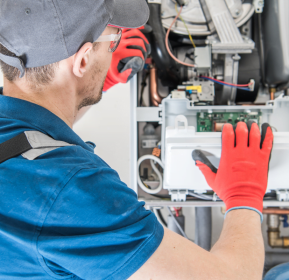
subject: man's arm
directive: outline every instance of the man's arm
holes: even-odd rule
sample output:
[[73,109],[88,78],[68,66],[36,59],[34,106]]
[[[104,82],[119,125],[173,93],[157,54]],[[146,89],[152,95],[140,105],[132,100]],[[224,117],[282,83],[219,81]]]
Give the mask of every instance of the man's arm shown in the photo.
[[264,260],[264,250],[260,218],[262,219],[263,198],[267,187],[268,168],[273,139],[272,131],[268,124],[262,125],[262,135],[256,123],[251,122],[247,124],[240,122],[234,130],[231,124],[224,125],[222,136],[222,153],[218,169],[213,165],[202,151],[198,150],[193,151],[193,158],[205,177],[208,184],[226,204],[227,212],[221,237],[209,253],[189,241],[166,229],[164,238],[159,248],[140,270],[133,275],[129,280],[148,279],[156,280],[161,279],[169,280],[174,279],[220,279],[224,280],[239,279],[257,280],[262,278],[262,271]]
[[262,278],[264,259],[264,248],[261,230],[260,215],[254,211],[243,209],[230,211],[226,217],[223,229],[220,238],[209,253],[192,242],[171,231],[166,228],[162,243],[152,256],[129,280],[181,280],[196,279],[233,280],[243,279],[258,280]]

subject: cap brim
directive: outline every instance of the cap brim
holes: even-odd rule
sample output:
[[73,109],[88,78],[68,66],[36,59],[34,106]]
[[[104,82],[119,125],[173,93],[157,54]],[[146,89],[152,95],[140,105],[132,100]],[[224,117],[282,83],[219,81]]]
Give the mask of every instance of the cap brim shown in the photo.
[[116,0],[114,6],[114,13],[113,17],[109,23],[111,25],[119,27],[128,28],[137,28],[142,26],[147,23],[150,14],[148,5],[146,1],[144,0]]

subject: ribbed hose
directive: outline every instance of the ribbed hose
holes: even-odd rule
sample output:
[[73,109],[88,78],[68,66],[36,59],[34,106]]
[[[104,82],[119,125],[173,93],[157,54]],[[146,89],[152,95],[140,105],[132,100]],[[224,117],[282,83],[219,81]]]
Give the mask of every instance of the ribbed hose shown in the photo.
[[211,245],[212,227],[212,216],[211,207],[196,207],[195,210],[195,243],[199,246],[208,251],[211,249]]

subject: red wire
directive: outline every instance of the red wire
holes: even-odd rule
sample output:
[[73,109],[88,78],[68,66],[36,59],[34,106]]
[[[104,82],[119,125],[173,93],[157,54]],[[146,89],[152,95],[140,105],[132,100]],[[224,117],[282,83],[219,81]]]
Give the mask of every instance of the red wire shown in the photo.
[[[191,64],[183,62],[174,56],[170,49],[169,44],[169,35],[172,28],[175,23],[179,17],[182,11],[183,7],[181,7],[178,13],[174,19],[171,25],[167,31],[165,41],[166,48],[169,54],[174,60],[180,64],[190,67],[197,67],[197,65],[195,64]],[[226,85],[234,86],[239,87],[247,87],[251,85],[253,83],[245,84],[233,84],[229,83],[219,80],[209,77],[203,76],[204,78],[208,78],[222,83]]]
[[220,82],[224,84],[233,86],[242,87],[247,87],[251,85],[253,83],[243,84],[233,84],[229,83],[216,79],[215,79],[211,77],[203,76],[199,77],[202,78],[202,77],[210,79],[216,81]]
[[173,208],[176,213],[176,217],[179,217],[179,213],[180,209],[179,210],[174,207]]
[[182,11],[183,7],[181,7],[177,15],[173,21],[171,25],[167,31],[165,41],[166,48],[169,54],[174,60],[180,64],[190,67],[196,67],[196,65],[195,64],[191,64],[183,62],[174,56],[174,55],[171,51],[169,45],[169,35],[172,28],[175,23],[179,17]]

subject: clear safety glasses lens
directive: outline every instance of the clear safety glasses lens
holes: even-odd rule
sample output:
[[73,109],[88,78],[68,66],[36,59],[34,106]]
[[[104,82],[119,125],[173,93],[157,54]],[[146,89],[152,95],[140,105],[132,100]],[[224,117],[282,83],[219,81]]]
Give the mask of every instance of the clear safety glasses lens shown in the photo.
[[118,47],[121,40],[122,34],[122,29],[120,29],[118,33],[115,37],[114,41],[111,41],[111,43],[108,51],[113,53],[117,48]]

